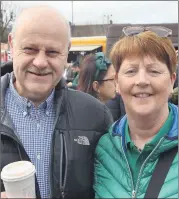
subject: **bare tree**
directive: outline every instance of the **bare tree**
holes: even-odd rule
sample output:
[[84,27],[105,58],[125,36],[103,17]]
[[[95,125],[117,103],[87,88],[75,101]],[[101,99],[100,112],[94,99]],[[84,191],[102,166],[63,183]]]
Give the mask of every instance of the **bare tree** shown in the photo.
[[12,27],[12,23],[13,23],[19,10],[20,10],[18,6],[12,2],[10,1],[1,1],[0,18],[0,30],[1,40],[4,40],[3,37],[6,37],[8,33],[8,28]]

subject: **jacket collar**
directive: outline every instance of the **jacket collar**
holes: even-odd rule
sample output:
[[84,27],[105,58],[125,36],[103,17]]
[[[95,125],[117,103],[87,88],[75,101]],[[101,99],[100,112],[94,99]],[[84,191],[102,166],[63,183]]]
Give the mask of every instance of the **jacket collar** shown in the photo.
[[[174,119],[172,127],[168,133],[166,137],[166,138],[172,140],[174,139],[178,139],[178,107],[175,105],[171,103],[169,103],[169,105],[171,109],[172,112],[173,110]],[[114,136],[119,135],[123,137],[124,137],[125,133],[125,125],[127,121],[127,116],[125,115],[122,119],[115,122],[113,126],[112,135]]]

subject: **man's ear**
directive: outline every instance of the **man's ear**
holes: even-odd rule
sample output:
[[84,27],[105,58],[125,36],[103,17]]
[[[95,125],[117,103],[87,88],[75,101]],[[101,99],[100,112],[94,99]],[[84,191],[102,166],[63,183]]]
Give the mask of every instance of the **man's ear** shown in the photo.
[[10,47],[11,57],[13,57],[13,38],[12,33],[9,33],[8,38],[8,42]]
[[70,50],[71,46],[71,40],[68,47],[68,52]]
[[94,92],[95,90],[98,94],[99,92],[99,83],[97,81],[93,81],[92,85]]

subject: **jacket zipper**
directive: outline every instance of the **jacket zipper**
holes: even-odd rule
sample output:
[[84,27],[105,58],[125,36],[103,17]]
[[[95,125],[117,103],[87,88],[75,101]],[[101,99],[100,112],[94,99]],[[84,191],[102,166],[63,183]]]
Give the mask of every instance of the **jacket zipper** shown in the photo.
[[60,153],[60,177],[59,175],[60,179],[60,189],[62,198],[64,198],[64,191],[62,186],[63,184],[62,179],[63,181],[62,177],[63,167],[62,169],[63,161],[63,134],[62,136],[63,132],[60,132],[60,144],[61,148]]
[[121,144],[123,153],[127,164],[130,175],[132,184],[132,190],[133,188],[132,193],[132,199],[135,198],[136,193],[134,189],[134,186],[132,174],[130,168],[130,167],[125,154],[122,143],[122,136],[121,138]]
[[[136,185],[135,189],[134,190],[134,185],[132,176],[129,164],[124,151],[123,146],[122,149],[123,153],[126,161],[127,163],[128,168],[130,172],[130,174],[132,181],[132,189],[133,187],[132,194],[132,199],[135,199],[137,194],[139,183],[141,174],[143,169],[145,165],[148,160],[152,155],[158,147],[163,140],[164,138],[165,137],[161,138],[157,145],[152,152],[147,158],[142,165],[140,170]],[[121,146],[122,144],[122,137],[121,139]]]
[[142,165],[139,173],[136,185],[135,190],[135,192],[134,199],[137,193],[140,179],[141,175],[142,172],[145,165],[148,160],[153,154],[156,150],[160,144],[160,143],[166,138],[162,137],[154,149],[146,159]]
[[[52,134],[52,136],[51,140],[52,140],[50,149],[50,153],[51,157],[50,155],[49,169],[50,173],[49,171],[49,178],[50,184],[49,182],[50,194],[50,198],[52,198],[52,175],[51,177],[52,173],[51,168],[52,162],[52,158],[51,158],[53,154],[52,153],[53,148],[54,144],[53,138],[54,140],[54,134],[56,133],[60,133],[60,138],[61,148],[60,157],[61,155],[60,160],[60,168],[61,166],[60,175],[61,175],[60,178],[60,185],[61,195],[63,199],[64,197],[64,188],[63,190],[61,183],[62,185],[62,178],[61,180],[62,173],[62,169],[63,153],[63,146],[62,148],[63,142],[63,138],[62,136],[63,132],[56,130],[55,129],[58,119],[58,117],[56,117],[54,128],[53,133],[54,131],[56,132]],[[63,104],[63,100],[62,98],[62,102]]]
[[[63,199],[65,195],[64,192],[65,187],[66,183],[67,173],[67,155],[66,142],[65,137],[63,132],[61,132],[61,162],[60,160],[61,167],[61,171],[60,176],[61,174],[60,178],[61,178],[60,183],[61,195]],[[62,179],[63,174],[62,176],[63,168],[62,169],[63,161],[63,155],[65,155],[65,165],[64,176]]]
[[[63,145],[64,143],[62,150],[63,151],[64,149],[64,153],[62,153],[62,155],[64,154],[65,156],[65,164],[64,177],[62,182],[61,180],[61,186],[60,184],[61,189],[61,193],[62,199],[64,199],[65,195],[64,190],[66,185],[67,171],[67,161],[68,163],[67,159],[67,155],[66,140],[63,132],[61,132],[62,139]],[[68,113],[67,111],[67,116],[66,120],[68,128],[67,127],[68,131],[70,126],[69,120]],[[67,90],[65,90],[65,95],[64,93],[66,103],[68,103],[67,100],[68,99],[67,96]],[[63,163],[61,160],[61,169],[62,167]],[[62,161],[63,160],[63,156],[61,156]],[[61,179],[62,177],[62,171],[61,173]]]
[[49,185],[49,189],[50,191],[49,196],[50,194],[49,198],[52,198],[52,176],[51,178],[52,171],[51,170],[52,166],[51,168],[52,162],[52,148],[54,144],[53,138],[54,134],[53,132],[51,140],[50,153],[49,168],[49,183],[50,181]]

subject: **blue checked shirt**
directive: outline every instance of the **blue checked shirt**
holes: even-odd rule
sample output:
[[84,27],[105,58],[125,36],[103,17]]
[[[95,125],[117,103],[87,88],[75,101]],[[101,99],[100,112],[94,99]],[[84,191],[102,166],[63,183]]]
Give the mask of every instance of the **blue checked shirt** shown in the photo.
[[36,109],[34,106],[29,100],[19,95],[14,87],[12,79],[13,75],[11,77],[10,85],[6,92],[5,101],[5,105],[6,109],[10,115],[14,124],[16,131],[15,133],[19,138],[23,144],[26,151],[31,161],[35,165],[37,180],[39,185],[40,193],[42,198],[49,198],[50,189],[49,188],[49,171],[50,149],[51,139],[53,131],[54,125],[55,115],[55,111],[53,105],[54,93],[54,89],[45,102],[41,103]]

